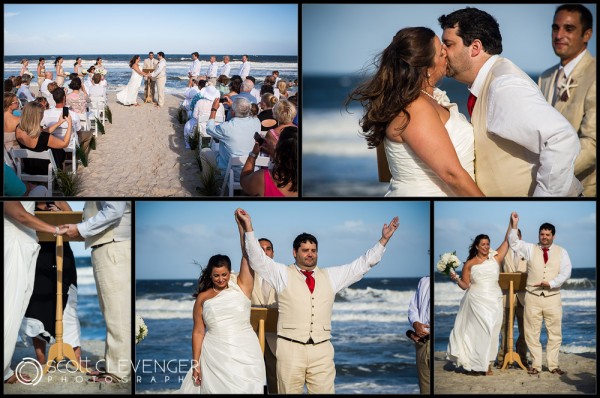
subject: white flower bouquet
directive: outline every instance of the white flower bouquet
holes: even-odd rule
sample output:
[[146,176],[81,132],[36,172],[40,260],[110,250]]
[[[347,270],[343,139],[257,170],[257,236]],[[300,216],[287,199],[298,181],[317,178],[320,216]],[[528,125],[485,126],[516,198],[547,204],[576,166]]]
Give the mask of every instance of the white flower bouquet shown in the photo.
[[148,329],[143,319],[143,318],[138,315],[136,315],[135,329],[136,333],[135,337],[136,339],[136,344],[140,343],[147,335],[148,333]]
[[445,253],[440,256],[440,260],[438,261],[436,266],[438,271],[448,276],[452,273],[456,273],[453,271],[458,268],[462,264],[456,255],[456,250],[451,253]]

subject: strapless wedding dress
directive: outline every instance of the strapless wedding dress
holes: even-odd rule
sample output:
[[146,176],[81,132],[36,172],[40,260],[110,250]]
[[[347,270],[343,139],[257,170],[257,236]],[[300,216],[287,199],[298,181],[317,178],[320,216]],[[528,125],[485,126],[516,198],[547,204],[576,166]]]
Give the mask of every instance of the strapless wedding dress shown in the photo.
[[137,98],[138,94],[143,78],[142,76],[132,69],[132,74],[129,81],[127,86],[123,90],[118,93],[116,97],[118,101],[125,105],[133,105],[137,103]]
[[490,362],[495,360],[498,352],[499,338],[503,316],[503,309],[502,292],[499,285],[499,265],[493,257],[494,251],[484,262],[471,268],[471,285],[465,292],[458,311],[453,329],[450,335],[447,351],[447,358],[458,366],[462,366],[466,371],[487,371]]
[[[451,190],[414,152],[408,145],[391,141],[385,137],[384,146],[392,177],[386,196],[455,196]],[[435,88],[433,95],[437,102],[449,110],[450,116],[445,126],[463,168],[475,179],[474,168],[474,140],[473,127],[458,110],[458,106],[450,102],[445,92]]]
[[266,374],[263,356],[257,335],[252,328],[250,323],[251,301],[241,290],[233,275],[229,282],[229,288],[222,291],[215,297],[204,302],[203,307],[203,317],[206,328],[206,333],[203,341],[200,360],[202,376],[202,386],[195,386],[193,381],[191,368],[187,374],[180,389],[175,393],[184,394],[263,394],[266,381]]

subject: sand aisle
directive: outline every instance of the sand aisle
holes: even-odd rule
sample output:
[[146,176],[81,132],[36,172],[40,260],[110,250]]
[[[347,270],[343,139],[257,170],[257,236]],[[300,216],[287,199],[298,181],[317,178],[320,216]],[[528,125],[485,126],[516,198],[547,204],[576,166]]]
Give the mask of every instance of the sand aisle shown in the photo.
[[196,187],[200,185],[199,177],[200,173],[195,156],[195,152],[185,148],[183,140],[183,127],[176,118],[181,99],[173,95],[166,95],[164,108],[156,108],[152,103],[143,103],[141,93],[138,97],[139,107],[124,106],[116,102],[116,93],[109,93],[109,106],[112,113],[112,124],[105,122],[106,134],[97,136],[95,150],[90,151],[88,167],[78,166],[78,173],[81,177],[81,191],[78,196],[87,197],[100,197],[104,196],[119,197],[129,196],[134,197],[182,197],[197,196]]

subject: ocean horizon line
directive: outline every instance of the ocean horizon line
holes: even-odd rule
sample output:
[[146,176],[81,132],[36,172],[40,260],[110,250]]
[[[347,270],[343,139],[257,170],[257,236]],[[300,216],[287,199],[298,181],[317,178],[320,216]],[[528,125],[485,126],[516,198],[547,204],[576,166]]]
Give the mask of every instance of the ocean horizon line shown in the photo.
[[[224,54],[207,53],[203,54],[206,55],[223,56],[228,55],[248,55],[249,57],[256,56],[283,56],[298,57],[298,54],[254,54],[245,52],[243,53],[222,53]],[[63,57],[66,56],[91,56],[112,55],[110,56],[119,55],[128,55],[132,54],[136,52],[124,53],[113,53],[95,52],[93,53],[57,53],[60,54],[65,54],[63,55],[58,55]],[[56,57],[57,55],[43,54],[4,54],[4,57]],[[167,55],[190,55],[191,58],[191,53],[171,52],[162,51]],[[137,52],[138,53],[148,54],[149,51],[145,51],[143,52]],[[154,52],[155,55],[158,51]],[[251,58],[249,62],[252,62]]]

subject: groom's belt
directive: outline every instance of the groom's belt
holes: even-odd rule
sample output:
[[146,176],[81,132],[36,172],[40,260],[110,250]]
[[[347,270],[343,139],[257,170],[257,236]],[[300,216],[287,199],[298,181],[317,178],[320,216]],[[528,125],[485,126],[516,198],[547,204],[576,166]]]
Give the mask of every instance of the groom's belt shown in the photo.
[[317,345],[330,340],[325,340],[318,343],[315,343],[312,338],[312,337],[306,342],[304,342],[296,340],[279,335],[277,335],[277,337],[282,339],[300,344],[306,345],[310,344],[315,345]]

